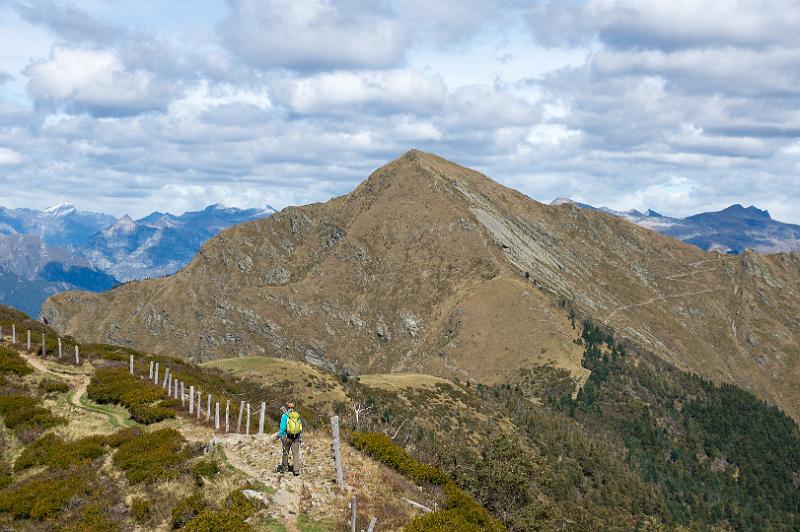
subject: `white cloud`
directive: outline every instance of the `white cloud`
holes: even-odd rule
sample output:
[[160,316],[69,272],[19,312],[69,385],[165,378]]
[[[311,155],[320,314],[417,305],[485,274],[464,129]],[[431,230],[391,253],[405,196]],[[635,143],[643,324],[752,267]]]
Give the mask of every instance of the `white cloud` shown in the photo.
[[23,156],[19,153],[12,149],[0,146],[0,166],[12,166],[21,165],[24,161]]
[[409,37],[405,27],[393,14],[386,2],[366,0],[333,1],[329,0],[231,0],[231,15],[222,26],[225,39],[232,50],[248,63],[260,68],[282,67],[300,70],[321,70],[364,67],[379,68],[396,65],[400,62],[409,43]]
[[98,115],[123,115],[164,108],[173,94],[181,88],[177,86],[172,86],[157,79],[151,73],[141,70],[128,71],[113,52],[100,50],[54,47],[49,59],[31,63],[23,72],[29,78],[28,89],[35,99],[51,103],[56,108],[65,108],[79,112],[86,111]]

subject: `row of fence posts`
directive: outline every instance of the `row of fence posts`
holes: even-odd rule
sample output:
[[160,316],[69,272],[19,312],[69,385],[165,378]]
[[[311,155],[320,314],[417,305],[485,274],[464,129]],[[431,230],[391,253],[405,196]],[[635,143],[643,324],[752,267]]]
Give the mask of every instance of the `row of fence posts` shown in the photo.
[[[148,378],[156,385],[160,384],[167,392],[170,397],[181,401],[181,405],[184,409],[188,400],[188,413],[200,421],[202,414],[201,408],[203,396],[201,389],[196,391],[194,385],[189,385],[189,392],[187,397],[185,382],[174,378],[169,367],[165,368],[163,375],[160,380],[160,362],[150,360]],[[337,484],[341,492],[345,491],[345,486],[342,467],[339,416],[332,416],[331,421],[335,465]],[[250,435],[251,406],[250,402],[240,401],[236,429],[236,433],[242,433],[243,414],[245,416],[245,429],[244,434]],[[356,532],[357,510],[357,498],[353,496],[351,502],[351,531]],[[216,431],[221,432],[220,401],[215,401],[214,406],[214,427]],[[266,403],[260,402],[258,434],[264,434]],[[225,399],[224,432],[230,433],[230,399]],[[212,399],[212,395],[207,393],[206,398],[205,422],[210,422]],[[367,531],[373,532],[377,522],[377,518],[372,516]],[[130,361],[129,366],[131,375],[134,375],[134,356],[130,354]]]
[[[209,393],[205,395],[205,409],[203,409],[203,392],[192,384],[188,386],[188,394],[186,383],[174,377],[170,367],[166,367],[162,374],[160,362],[151,360],[149,366],[148,380],[165,389],[169,397],[181,401],[181,407],[185,408],[188,401],[188,414],[201,420],[205,411],[205,422],[211,422],[213,405],[213,421],[215,431],[227,433],[231,432],[230,406],[230,399],[225,399],[224,420],[224,428],[220,401],[213,401],[213,396]],[[251,435],[251,418],[258,414],[258,435],[264,434],[266,409],[266,402],[261,402],[259,410],[253,410],[249,402],[241,401],[236,426],[236,433]],[[134,376],[134,357],[130,354],[129,368],[130,374]],[[241,429],[244,421],[244,433]]]
[[[27,329],[26,332],[26,350],[31,353],[32,350],[32,339],[31,330]],[[47,356],[46,336],[43,332],[41,335],[41,347],[40,351],[42,356]],[[11,330],[11,341],[12,345],[16,345],[17,343],[16,325],[12,323]],[[62,343],[62,339],[58,336],[57,341],[58,360],[63,357]],[[75,344],[75,361],[77,365],[80,365],[80,357],[79,346]],[[0,339],[4,338],[2,326],[0,326]]]
[[[202,391],[190,384],[187,396],[185,382],[174,378],[169,367],[165,369],[162,379],[159,379],[160,371],[160,362],[151,360],[149,366],[149,380],[165,389],[169,397],[181,401],[181,406],[185,408],[187,401],[189,415],[195,415],[200,421],[202,413]],[[345,490],[341,458],[339,420],[338,416],[333,416],[331,420],[336,476],[338,486],[341,492]],[[246,411],[245,424],[245,434],[250,435],[251,415],[251,403],[241,400],[238,415],[236,432],[242,434],[242,428],[243,416]],[[252,414],[259,413],[258,435],[263,434],[265,425],[266,402],[261,402],[259,410]],[[357,500],[354,495],[351,500],[351,532],[356,532],[357,510]],[[224,424],[224,433],[230,433],[230,400],[226,399],[225,403]],[[216,401],[214,405],[214,426],[216,431],[221,431],[220,402]],[[212,395],[207,393],[206,412],[205,421],[210,422],[211,415]],[[135,375],[134,366],[134,354],[129,354],[129,375]],[[46,337],[42,332],[41,351],[42,355],[46,357]],[[377,522],[377,518],[372,516],[367,531],[373,532]],[[31,331],[27,329],[26,348],[31,352]],[[12,324],[11,339],[12,344],[16,345],[16,325]],[[62,341],[60,336],[57,340],[58,358],[62,358]],[[79,347],[75,344],[75,358],[76,364],[80,364],[80,356]],[[4,338],[2,326],[0,326],[0,339]]]

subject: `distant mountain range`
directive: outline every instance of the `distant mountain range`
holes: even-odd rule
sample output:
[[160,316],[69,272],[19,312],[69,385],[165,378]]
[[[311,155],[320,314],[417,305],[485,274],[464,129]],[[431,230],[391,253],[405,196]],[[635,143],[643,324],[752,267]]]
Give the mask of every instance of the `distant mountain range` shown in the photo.
[[603,207],[598,208],[591,205],[580,203],[564,198],[559,198],[550,203],[554,205],[570,203],[582,208],[601,211],[624,218],[636,224],[694,245],[708,251],[714,251],[722,253],[740,253],[748,248],[761,253],[772,253],[792,251],[800,251],[800,225],[789,224],[773,220],[768,211],[759,209],[754,206],[746,207],[736,204],[717,212],[707,212],[683,218],[668,217],[650,209],[643,213],[637,210],[617,211]]
[[177,271],[189,262],[204,241],[229,226],[269,216],[276,211],[272,208],[243,210],[214,204],[201,211],[191,212],[178,216],[167,213],[155,212],[136,221],[126,215],[120,218],[105,214],[79,211],[71,204],[62,204],[44,210],[0,208],[0,302],[20,309],[33,316],[38,315],[41,304],[49,295],[68,290],[104,291],[123,281],[168,275]]

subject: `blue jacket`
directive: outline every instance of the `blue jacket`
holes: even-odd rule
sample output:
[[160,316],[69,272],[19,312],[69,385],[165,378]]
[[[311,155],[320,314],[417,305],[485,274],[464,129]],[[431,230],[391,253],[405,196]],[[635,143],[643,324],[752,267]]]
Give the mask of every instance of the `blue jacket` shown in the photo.
[[280,426],[279,431],[279,437],[283,438],[287,436],[287,427],[289,411],[286,412],[284,412],[281,418]]

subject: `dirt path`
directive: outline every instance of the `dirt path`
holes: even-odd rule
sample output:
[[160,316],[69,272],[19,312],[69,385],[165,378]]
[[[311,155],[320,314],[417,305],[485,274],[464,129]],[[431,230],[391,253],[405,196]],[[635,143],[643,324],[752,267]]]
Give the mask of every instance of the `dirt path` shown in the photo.
[[651,298],[643,302],[619,307],[610,313],[604,318],[606,322],[619,312],[648,305],[658,301],[688,297],[721,291],[727,291],[731,288],[715,288],[713,289],[708,289],[677,294],[662,296]]
[[136,425],[121,408],[107,405],[100,405],[93,402],[86,396],[87,387],[91,378],[91,365],[88,373],[84,371],[74,373],[69,371],[59,371],[48,366],[45,359],[23,351],[18,351],[21,357],[30,365],[39,372],[68,381],[75,386],[74,390],[68,393],[67,400],[70,405],[81,410],[105,416],[111,426],[115,429],[128,427]]

